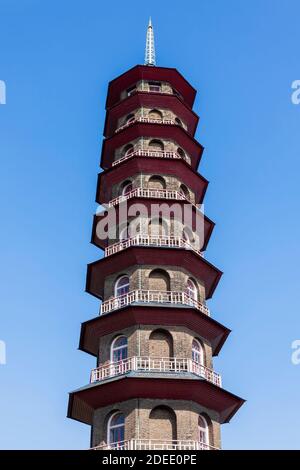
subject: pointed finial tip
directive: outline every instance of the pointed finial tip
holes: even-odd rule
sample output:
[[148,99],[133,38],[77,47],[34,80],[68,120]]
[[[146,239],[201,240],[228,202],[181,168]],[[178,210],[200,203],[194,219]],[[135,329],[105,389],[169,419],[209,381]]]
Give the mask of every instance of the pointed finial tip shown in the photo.
[[145,62],[145,65],[149,65],[154,66],[156,65],[155,55],[154,36],[154,35],[151,16],[150,15],[149,19],[146,38]]

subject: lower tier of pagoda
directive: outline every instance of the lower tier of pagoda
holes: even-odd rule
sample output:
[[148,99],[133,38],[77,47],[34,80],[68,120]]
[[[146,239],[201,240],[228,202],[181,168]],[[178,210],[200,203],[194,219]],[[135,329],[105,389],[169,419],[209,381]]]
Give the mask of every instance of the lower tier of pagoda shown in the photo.
[[177,377],[171,378],[158,374],[148,373],[130,373],[107,381],[92,383],[69,394],[68,417],[91,425],[93,421],[93,414],[96,409],[135,398],[160,399],[169,400],[170,405],[173,400],[192,401],[208,409],[212,410],[218,414],[220,425],[229,421],[245,401],[243,399],[208,381],[198,378],[181,378]]

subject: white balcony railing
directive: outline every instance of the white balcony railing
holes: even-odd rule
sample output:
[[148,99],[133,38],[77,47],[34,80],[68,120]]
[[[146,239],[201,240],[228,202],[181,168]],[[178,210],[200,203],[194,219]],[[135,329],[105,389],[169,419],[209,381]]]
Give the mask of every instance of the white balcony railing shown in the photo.
[[110,207],[114,206],[134,197],[157,198],[164,199],[181,200],[185,200],[191,203],[191,201],[182,193],[176,190],[156,189],[138,187],[134,189],[123,195],[121,195],[111,200],[108,205]]
[[130,439],[132,440],[123,441],[109,444],[105,444],[92,448],[92,450],[219,450],[219,449],[208,444],[202,442],[190,440],[169,440],[147,439]]
[[145,150],[141,149],[137,149],[127,154],[112,162],[112,166],[114,166],[128,159],[136,156],[147,157],[153,157],[171,159],[182,159],[185,161],[188,161],[176,152],[157,150],[153,150],[147,149]]
[[141,123],[147,123],[169,125],[174,125],[178,124],[174,121],[169,119],[160,119],[145,117],[140,117],[136,118],[131,119],[123,125],[116,129],[116,133],[122,130],[123,129],[128,127],[133,124],[138,122]]
[[191,373],[208,381],[220,387],[222,386],[220,374],[205,366],[198,363],[191,359],[181,358],[167,358],[135,356],[116,362],[112,362],[94,369],[91,371],[90,382],[92,383],[101,381],[113,377],[125,374],[130,371],[141,372],[177,373]]
[[149,236],[139,234],[135,236],[119,242],[113,244],[105,248],[105,257],[109,256],[116,253],[128,248],[132,246],[160,247],[179,248],[183,248],[188,250],[192,250],[200,256],[203,257],[203,253],[199,250],[194,247],[187,241],[180,237]]
[[209,309],[204,304],[193,298],[183,291],[167,291],[145,290],[134,290],[119,296],[110,298],[102,303],[100,307],[100,314],[105,314],[115,310],[135,303],[150,304],[157,303],[165,305],[174,305],[194,307],[203,313],[209,316],[210,314]]

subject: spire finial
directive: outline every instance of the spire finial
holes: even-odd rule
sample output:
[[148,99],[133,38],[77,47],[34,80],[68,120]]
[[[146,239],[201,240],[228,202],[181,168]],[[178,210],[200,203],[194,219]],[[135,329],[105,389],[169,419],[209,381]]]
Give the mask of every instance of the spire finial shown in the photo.
[[151,18],[150,16],[147,31],[146,39],[145,60],[145,65],[151,66],[155,66],[156,65],[155,56],[154,33]]

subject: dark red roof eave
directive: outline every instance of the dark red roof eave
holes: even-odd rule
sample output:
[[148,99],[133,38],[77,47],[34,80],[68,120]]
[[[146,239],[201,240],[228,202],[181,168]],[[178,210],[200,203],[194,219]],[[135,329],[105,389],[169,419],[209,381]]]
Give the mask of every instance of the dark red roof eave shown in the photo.
[[[142,157],[136,156],[124,161],[116,166],[108,168],[104,171],[98,174],[98,178],[95,201],[100,204],[108,202],[112,198],[110,190],[109,194],[102,188],[105,187],[105,179],[110,178],[110,185],[106,184],[107,189],[111,189],[111,186],[120,182],[125,178],[144,171],[151,174],[156,171],[165,174],[171,174],[175,176],[185,175],[182,181],[196,193],[199,186],[201,189],[196,200],[196,203],[202,203],[204,199],[207,189],[209,183],[207,179],[192,168],[188,163],[183,160],[176,160],[176,165],[170,166],[170,160],[151,157]],[[193,180],[192,188],[188,180]],[[115,180],[114,176],[116,175],[120,175]]]
[[[82,403],[86,407],[91,410],[107,406],[117,402],[121,402],[135,398],[148,399],[160,399],[190,401],[195,402],[218,413],[219,417],[218,421],[222,424],[228,422],[243,404],[245,400],[220,387],[217,386],[205,380],[197,379],[140,377],[136,376],[123,376],[118,379],[85,387],[70,394],[70,405],[68,409],[68,417],[73,418],[74,398],[76,398],[78,404]],[[83,406],[79,406],[79,413],[76,409],[76,419],[80,418],[80,409]],[[82,420],[84,423],[84,413],[82,413]],[[88,425],[92,422],[85,421]]]
[[[103,249],[108,246],[109,239],[107,238],[103,240],[99,239],[96,232],[97,224],[101,219],[106,217],[108,212],[111,209],[107,209],[99,214],[95,214],[93,218],[92,230],[91,239],[91,243],[100,248]],[[153,199],[149,198],[135,197],[128,200],[128,211],[130,206],[136,203],[143,203],[146,207],[151,209],[151,204],[174,204],[174,200],[168,200],[157,198]],[[206,249],[212,233],[215,226],[215,223],[205,215],[199,212],[200,217],[204,218],[203,246],[201,247],[201,251],[205,251]],[[196,227],[196,222],[198,215],[196,206],[193,206],[194,215],[192,219],[192,228],[195,233]],[[116,226],[118,225],[117,221],[119,216],[119,205],[114,206],[114,210],[116,210]],[[178,200],[175,202],[181,204],[179,205],[189,204],[189,201]],[[201,223],[201,229],[203,226]]]
[[195,89],[182,75],[176,68],[162,67],[151,67],[143,65],[136,65],[118,76],[109,82],[106,104],[106,109],[108,109],[119,101],[119,97],[122,90],[125,90],[139,80],[145,79],[148,80],[156,80],[169,82],[183,97],[188,106],[192,107],[197,93]]
[[[186,250],[180,248],[176,249],[176,258],[174,255],[174,251],[163,247],[153,247],[131,246],[131,247],[89,264],[87,268],[86,291],[97,298],[102,299],[103,283],[104,277],[114,273],[117,269],[120,271],[126,270],[128,266],[138,265],[181,266],[185,268],[189,273],[204,282],[205,288],[206,299],[211,298],[223,273],[208,261],[191,250]],[[97,291],[94,289],[97,285]]]
[[135,122],[112,136],[104,140],[102,147],[100,167],[104,169],[110,168],[112,164],[111,154],[114,150],[139,137],[154,137],[159,139],[172,137],[191,157],[191,165],[194,170],[198,168],[204,149],[202,145],[180,125],[166,124],[145,123]]
[[119,111],[119,117],[123,116],[122,115],[122,108],[126,109],[123,114],[131,112],[130,109],[128,112],[127,108],[130,102],[135,102],[139,100],[143,101],[143,98],[147,97],[158,101],[158,97],[159,99],[165,98],[169,100],[174,101],[177,105],[182,106],[186,109],[186,113],[191,113],[193,125],[192,123],[190,133],[193,137],[194,135],[199,121],[199,117],[179,96],[175,95],[163,93],[150,93],[150,94],[146,91],[138,91],[134,94],[129,96],[118,102],[108,110],[107,110],[105,118],[104,130],[103,133],[104,137],[108,137],[112,135],[112,134],[108,127],[110,120],[110,114]]
[[79,345],[79,349],[91,355],[97,356],[98,352],[98,348],[99,338],[116,331],[120,332],[124,329],[132,326],[141,325],[154,325],[179,326],[184,327],[206,339],[211,344],[213,356],[217,356],[223,346],[229,335],[231,330],[223,325],[213,318],[204,314],[193,308],[186,308],[182,307],[172,308],[159,306],[137,305],[131,305],[117,310],[105,315],[100,315],[81,324],[81,328]]

